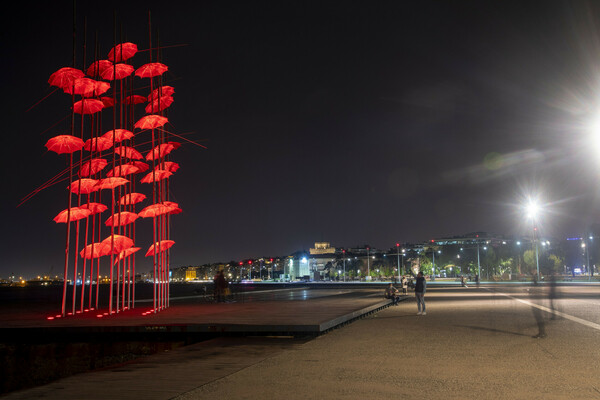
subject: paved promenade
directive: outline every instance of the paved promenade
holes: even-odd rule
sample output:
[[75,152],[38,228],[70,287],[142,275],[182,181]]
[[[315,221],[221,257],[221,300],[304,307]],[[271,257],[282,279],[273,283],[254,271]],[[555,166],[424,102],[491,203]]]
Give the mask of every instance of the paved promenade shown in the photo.
[[[243,399],[405,399],[600,399],[600,318],[597,311],[600,292],[598,288],[578,288],[557,298],[554,305],[558,311],[552,312],[544,295],[533,296],[523,288],[457,288],[431,288],[427,295],[427,316],[416,316],[416,302],[411,298],[313,339],[296,339],[289,337],[220,338],[148,357],[111,369],[76,375],[45,386],[10,394],[5,398],[18,399],[46,398],[51,399],[211,399],[220,398]],[[542,309],[548,337],[533,340],[538,328],[532,309]]]

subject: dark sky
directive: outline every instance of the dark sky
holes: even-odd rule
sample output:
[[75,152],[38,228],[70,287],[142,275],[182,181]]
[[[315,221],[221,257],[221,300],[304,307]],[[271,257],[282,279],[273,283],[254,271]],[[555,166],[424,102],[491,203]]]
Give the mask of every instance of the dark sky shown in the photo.
[[[311,247],[315,241],[328,241],[337,247],[368,244],[385,250],[399,241],[414,242],[477,231],[524,235],[529,229],[521,208],[527,196],[538,196],[545,207],[540,223],[541,234],[555,237],[580,236],[598,218],[599,154],[590,137],[600,86],[600,5],[581,1],[412,1],[261,2],[231,1],[172,2],[80,2],[77,9],[77,64],[83,64],[83,37],[87,32],[86,67],[92,62],[96,36],[102,58],[113,45],[114,20],[125,39],[148,49],[148,10],[151,14],[153,41],[158,34],[169,71],[164,77],[177,91],[169,113],[170,129],[207,146],[207,150],[186,143],[173,157],[182,167],[171,180],[173,197],[185,211],[173,219],[172,266],[287,254]],[[69,96],[57,92],[35,104],[53,91],[46,81],[55,70],[72,64],[73,11],[71,0],[32,5],[22,2],[2,23],[3,123],[2,257],[0,263],[0,276],[60,273],[64,260],[65,226],[51,221],[66,205],[66,182],[58,183],[17,208],[22,198],[66,167],[66,157],[47,152],[44,145],[50,137],[68,132]],[[138,66],[149,61],[143,51],[132,60]],[[151,263],[140,256],[139,269],[150,269]]]

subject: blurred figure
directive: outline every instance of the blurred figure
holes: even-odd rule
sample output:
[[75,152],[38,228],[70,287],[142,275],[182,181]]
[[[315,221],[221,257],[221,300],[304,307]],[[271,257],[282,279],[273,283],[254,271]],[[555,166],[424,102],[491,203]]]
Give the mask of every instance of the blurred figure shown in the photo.
[[219,302],[223,301],[225,293],[228,287],[228,283],[224,276],[224,273],[222,269],[215,277],[214,281],[215,285],[214,292],[216,301]]
[[420,270],[416,278],[415,288],[415,295],[418,307],[418,311],[417,315],[426,315],[426,308],[424,296],[426,291],[426,281],[422,272]]
[[[538,327],[538,333],[532,337],[537,339],[546,337],[545,324],[544,317],[541,310],[533,304],[531,308]],[[540,289],[537,284],[537,278],[533,282],[533,287],[529,291],[529,295],[531,303],[535,303],[535,298],[542,298],[541,294]]]
[[401,282],[402,292],[405,296],[407,294],[408,282],[407,278],[403,275],[401,278]]
[[554,312],[555,308],[554,299],[556,299],[557,295],[557,278],[556,273],[553,272],[550,276],[549,289],[548,295],[549,299],[549,303],[550,307],[553,311],[552,313],[551,320],[555,320],[556,319],[556,315]]

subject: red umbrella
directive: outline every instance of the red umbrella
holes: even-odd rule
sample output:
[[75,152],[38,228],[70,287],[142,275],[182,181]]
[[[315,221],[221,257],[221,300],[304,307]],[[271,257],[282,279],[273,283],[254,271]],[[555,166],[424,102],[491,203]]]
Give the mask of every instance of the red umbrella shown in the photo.
[[173,102],[174,101],[173,97],[169,96],[163,96],[155,100],[148,104],[145,108],[145,112],[149,114],[159,112],[164,110],[170,106]]
[[163,240],[161,241],[156,243],[150,246],[145,256],[147,257],[154,254],[156,247],[157,251],[155,252],[160,253],[165,251],[174,245],[176,243],[172,240]]
[[126,64],[119,63],[110,68],[105,69],[102,73],[101,77],[106,80],[111,80],[116,79],[118,80],[123,79],[131,75],[134,71],[134,67],[130,65]]
[[[102,241],[101,243],[107,245],[111,248],[113,248],[112,254],[117,254],[121,252],[126,249],[133,247],[134,243],[133,240],[126,236],[121,235],[113,234]],[[114,243],[112,242],[114,237]],[[110,255],[110,250],[109,253]]]
[[181,208],[177,207],[173,208],[169,213],[169,214],[173,215],[182,213],[183,212]]
[[125,100],[125,103],[131,105],[139,104],[144,103],[147,101],[146,97],[138,95],[130,95],[132,96],[128,96]]
[[182,210],[177,203],[168,201],[165,201],[161,203],[167,207],[168,207],[169,211],[168,213],[171,214],[178,214],[182,212]]
[[129,180],[119,177],[108,177],[110,178],[100,179],[96,185],[97,189],[113,189],[124,184],[129,183]]
[[97,152],[106,150],[112,147],[112,141],[107,140],[107,139],[102,137],[98,137],[98,138],[87,139],[84,145],[84,149],[91,152],[92,151]]
[[158,115],[148,115],[143,117],[135,123],[134,127],[138,129],[153,129],[158,128],[164,126],[168,122],[168,118]]
[[158,167],[154,168],[157,169],[162,169],[170,172],[175,173],[180,167],[178,163],[169,161],[166,161],[156,166]]
[[151,151],[146,155],[146,160],[149,161],[158,159],[167,155],[174,150],[180,147],[182,143],[174,142],[167,142],[157,146]]
[[72,193],[79,194],[87,194],[100,190],[97,186],[98,180],[86,178],[82,178],[77,180],[73,181],[69,187],[69,189]]
[[107,60],[98,60],[91,64],[86,71],[87,75],[91,77],[96,77],[101,76],[101,75],[106,69],[111,68],[113,67],[113,63],[111,61]]
[[173,173],[168,171],[157,169],[152,172],[148,173],[145,177],[141,179],[140,183],[150,183],[169,178]]
[[106,82],[98,81],[94,80],[90,78],[82,77],[84,78],[78,78],[73,81],[73,85],[68,87],[64,88],[65,93],[72,94],[80,95],[86,97],[95,96],[99,96],[103,94],[110,89],[110,84]]
[[107,172],[106,176],[108,177],[119,176],[123,176],[136,173],[140,171],[139,170],[136,166],[128,164],[123,164],[125,165],[115,167],[115,168]]
[[129,164],[133,165],[138,168],[138,173],[144,172],[148,170],[150,168],[149,165],[141,161],[133,161],[129,163]]
[[122,196],[118,203],[121,205],[127,205],[136,204],[146,199],[146,195],[139,193],[131,193],[126,195]]
[[148,63],[140,67],[135,71],[135,75],[141,78],[150,78],[155,77],[161,75],[168,70],[167,66],[161,63]]
[[94,243],[88,245],[79,253],[82,258],[88,259],[99,258],[97,257],[105,256],[110,254],[110,245],[100,242]]
[[76,221],[88,217],[92,212],[91,210],[78,207],[71,207],[70,210],[66,209],[60,212],[53,220],[57,223],[67,223],[67,214],[68,216],[69,222]]
[[86,99],[84,100],[80,100],[73,104],[73,109],[75,113],[82,114],[92,114],[96,113],[100,111],[104,108],[104,104],[101,100],[91,99]]
[[163,201],[162,204],[168,207],[177,207],[179,206],[178,203],[169,201]]
[[134,136],[134,133],[128,130],[119,128],[120,129],[111,130],[106,132],[102,137],[107,139],[112,142],[113,142],[113,138],[116,143],[130,139]]
[[101,213],[107,210],[107,206],[103,204],[94,202],[90,202],[89,204],[84,204],[79,208],[88,209],[91,211],[91,215],[93,215]]
[[169,207],[161,203],[159,203],[148,206],[138,213],[138,216],[143,218],[156,217],[165,214],[169,213],[170,209]]
[[129,42],[125,42],[117,45],[110,50],[108,55],[108,59],[114,62],[122,62],[127,60],[132,57],[137,53],[138,49],[137,45],[133,43]]
[[154,89],[148,96],[147,101],[150,102],[161,96],[172,96],[175,92],[174,88],[171,86],[161,86],[161,87]]
[[105,108],[109,108],[114,106],[114,99],[110,97],[102,96],[104,97],[100,97],[100,99],[104,105]]
[[78,69],[73,68],[69,67],[65,67],[60,69],[52,74],[49,79],[48,82],[50,85],[58,87],[64,90],[67,87],[72,87],[74,80],[85,76],[84,72]]
[[122,226],[127,225],[134,222],[138,217],[137,213],[122,211],[119,213],[117,213],[108,218],[104,225],[109,226]]
[[115,259],[114,264],[115,264],[121,260],[128,257],[141,249],[141,248],[136,247],[132,247],[127,249],[126,249],[119,253],[119,255],[117,259]]
[[49,151],[53,151],[59,154],[68,153],[72,153],[81,149],[84,145],[83,140],[72,135],[59,135],[48,140],[45,146],[47,147]]
[[115,153],[121,156],[122,157],[136,160],[143,159],[143,158],[142,154],[138,152],[138,151],[131,147],[124,146],[120,146],[115,148]]
[[79,176],[84,177],[88,177],[95,174],[99,172],[107,166],[107,160],[100,158],[94,158],[84,163],[81,168],[79,172]]

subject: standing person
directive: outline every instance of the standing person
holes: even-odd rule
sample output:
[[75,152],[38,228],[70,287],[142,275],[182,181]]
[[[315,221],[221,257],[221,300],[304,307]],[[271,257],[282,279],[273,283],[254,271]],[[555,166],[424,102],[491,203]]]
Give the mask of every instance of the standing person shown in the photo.
[[224,299],[225,292],[228,287],[228,283],[224,276],[224,274],[222,270],[217,274],[217,275],[215,279],[215,286],[216,300],[219,302],[223,301]]
[[401,285],[403,294],[405,295],[407,294],[407,290],[408,282],[407,278],[403,275],[401,278]]
[[426,281],[424,277],[422,272],[420,271],[417,276],[416,280],[415,289],[415,296],[417,301],[418,311],[417,315],[426,315],[426,307],[424,297],[426,290]]

